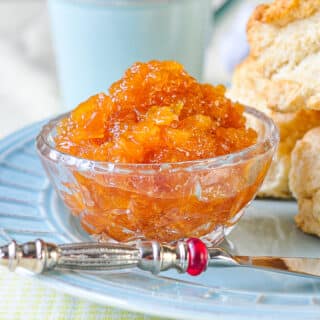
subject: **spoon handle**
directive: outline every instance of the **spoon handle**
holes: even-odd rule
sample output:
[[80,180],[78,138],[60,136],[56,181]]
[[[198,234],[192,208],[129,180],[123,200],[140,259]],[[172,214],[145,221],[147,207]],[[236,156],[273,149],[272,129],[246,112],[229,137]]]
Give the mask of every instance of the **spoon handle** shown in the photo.
[[196,238],[191,238],[183,241],[179,241],[174,245],[161,244],[155,241],[142,241],[133,246],[123,244],[90,242],[58,245],[45,242],[39,239],[19,245],[14,240],[4,246],[0,247],[0,265],[7,267],[10,271],[14,271],[18,266],[38,274],[58,268],[66,270],[73,270],[102,271],[137,268],[157,274],[163,271],[174,268],[181,273],[187,273],[193,276],[199,275],[209,267],[237,267],[241,266],[258,268],[272,271],[292,273],[304,276],[320,276],[320,259],[312,258],[296,258],[245,256],[232,256],[222,248],[208,247],[200,240]]
[[102,243],[92,242],[68,244],[59,245],[48,243],[39,239],[32,242],[28,242],[20,245],[14,240],[4,246],[0,247],[0,265],[7,267],[10,271],[14,271],[18,266],[37,274],[57,268],[63,269],[96,271],[101,270],[116,270],[136,267],[156,274],[167,269],[174,268],[181,272],[187,271],[187,250],[186,243],[181,241],[172,246],[163,244],[162,245],[155,241],[151,241],[139,242],[134,246],[112,243]]

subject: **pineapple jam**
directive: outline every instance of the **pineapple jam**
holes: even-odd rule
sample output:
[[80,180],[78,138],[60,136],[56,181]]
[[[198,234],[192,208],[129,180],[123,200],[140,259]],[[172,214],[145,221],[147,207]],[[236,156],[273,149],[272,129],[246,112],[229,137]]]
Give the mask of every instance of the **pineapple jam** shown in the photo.
[[[112,84],[107,93],[100,93],[83,102],[58,124],[55,140],[56,148],[60,152],[87,159],[102,162],[140,164],[174,163],[211,158],[232,153],[253,145],[257,139],[257,133],[252,129],[247,129],[243,106],[225,98],[225,87],[199,83],[185,71],[182,65],[173,61],[151,61],[147,63],[136,63],[129,68],[121,79]],[[75,192],[63,194],[64,200],[74,214],[79,215],[84,228],[90,233],[121,241],[127,241],[141,237],[168,242],[182,238],[193,236],[198,237],[213,231],[216,226],[227,222],[251,199],[253,193],[264,177],[266,169],[253,185],[233,194],[232,197],[210,196],[210,192],[201,198],[195,195],[194,186],[190,186],[190,192],[180,190],[190,180],[190,173],[173,176],[165,173],[146,178],[135,175],[103,174],[74,172],[75,185],[67,184]]]

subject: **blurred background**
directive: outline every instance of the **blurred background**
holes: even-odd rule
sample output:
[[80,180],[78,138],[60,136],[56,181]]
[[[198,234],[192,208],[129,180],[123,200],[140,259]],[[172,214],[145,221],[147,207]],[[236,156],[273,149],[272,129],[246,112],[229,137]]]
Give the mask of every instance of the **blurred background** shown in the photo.
[[[103,66],[103,59],[109,62],[128,58],[115,51],[112,56],[98,54],[104,50],[108,53],[116,47],[111,44],[116,42],[127,28],[136,29],[136,18],[129,14],[122,19],[121,26],[118,18],[123,7],[119,6],[110,13],[110,18],[101,15],[103,2],[129,2],[124,0],[48,0],[0,0],[0,106],[1,110],[0,121],[0,138],[28,124],[74,108],[76,103],[81,97],[81,93],[87,95],[86,91],[78,89],[87,85],[80,80],[93,78],[100,83],[97,89],[107,91],[109,84],[108,76],[113,76],[107,65]],[[162,58],[170,55],[168,42],[177,47],[175,52],[176,56],[186,64],[186,69],[205,82],[229,84],[234,67],[245,57],[248,51],[245,32],[246,22],[254,7],[263,1],[255,0],[210,0],[210,10],[198,5],[203,0],[176,0],[183,7],[170,11],[173,21],[155,24],[152,28],[144,28],[150,21],[141,21],[141,30],[137,30],[138,34],[148,29],[148,35],[142,34],[141,39],[129,39],[129,47],[122,50],[129,55],[146,56],[131,50],[141,40],[144,46],[156,50],[163,49]],[[189,11],[184,11],[184,18],[178,15],[182,8],[186,8],[189,1],[194,3],[189,9],[193,16],[188,17]],[[152,8],[157,11],[142,13],[155,21],[160,9]],[[186,49],[177,48],[191,45],[195,46],[192,50],[193,55],[186,56]],[[92,41],[85,46],[91,50],[81,50],[85,41]],[[98,76],[96,72],[103,67],[108,69]],[[162,1],[164,6],[169,6],[173,1]],[[186,39],[178,43],[173,36]],[[73,7],[63,8],[64,3],[72,4]],[[200,34],[204,39],[204,44],[197,39]],[[84,16],[84,12],[90,12],[90,17]],[[202,68],[202,74],[198,73],[198,68]],[[91,3],[95,3],[96,7],[92,8]],[[105,74],[105,81],[100,81]],[[88,92],[94,90],[91,86]],[[204,22],[208,18],[207,26]],[[85,51],[86,56],[81,55]],[[73,17],[72,22],[69,17]],[[175,50],[174,46],[170,50]]]

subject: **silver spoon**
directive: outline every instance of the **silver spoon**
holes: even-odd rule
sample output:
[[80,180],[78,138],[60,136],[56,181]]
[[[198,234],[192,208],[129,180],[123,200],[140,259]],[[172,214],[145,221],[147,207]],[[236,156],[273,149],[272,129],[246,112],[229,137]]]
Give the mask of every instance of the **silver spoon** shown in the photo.
[[192,275],[198,275],[203,272],[209,267],[250,267],[305,276],[320,276],[320,258],[304,258],[260,256],[233,256],[223,249],[218,247],[208,247],[200,240],[196,238],[191,238],[183,241],[179,241],[174,245],[161,244],[155,241],[142,241],[133,246],[121,244],[92,242],[56,245],[51,243],[47,243],[40,239],[19,245],[14,240],[4,246],[0,247],[0,265],[7,267],[10,271],[14,271],[18,266],[37,274],[55,269],[96,271],[100,270],[117,270],[137,267],[143,270],[157,274],[163,271],[174,268],[181,273],[188,273]]

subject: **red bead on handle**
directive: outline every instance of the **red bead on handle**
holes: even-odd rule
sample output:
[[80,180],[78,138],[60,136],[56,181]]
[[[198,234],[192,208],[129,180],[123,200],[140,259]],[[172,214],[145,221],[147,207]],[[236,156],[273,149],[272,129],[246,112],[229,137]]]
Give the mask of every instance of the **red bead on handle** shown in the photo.
[[208,251],[206,245],[199,239],[195,238],[191,238],[187,240],[188,258],[188,262],[187,273],[193,276],[196,276],[200,274],[206,270],[208,262]]

